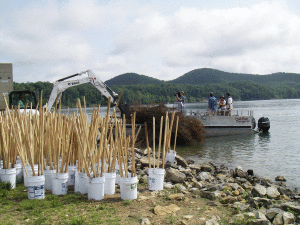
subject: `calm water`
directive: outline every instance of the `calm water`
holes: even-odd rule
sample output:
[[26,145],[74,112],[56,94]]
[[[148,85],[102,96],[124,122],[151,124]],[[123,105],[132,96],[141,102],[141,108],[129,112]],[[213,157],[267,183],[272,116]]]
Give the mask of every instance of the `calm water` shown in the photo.
[[[296,187],[300,188],[300,118],[300,99],[294,99],[292,100],[276,100],[248,101],[234,102],[234,108],[242,110],[253,110],[256,121],[262,116],[270,118],[271,127],[268,134],[256,134],[245,136],[236,136],[212,138],[208,138],[202,143],[196,146],[188,147],[177,147],[176,151],[187,159],[191,159],[198,162],[210,161],[217,165],[223,164],[230,168],[234,168],[241,166],[244,170],[253,169],[255,174],[273,180],[278,175],[284,176],[287,180],[287,186]],[[207,103],[201,103],[197,104],[186,104],[186,109],[195,109],[206,110]]]
[[[252,101],[246,101],[234,102],[234,108],[241,110],[253,110],[256,121],[263,116],[268,117],[271,123],[271,127],[268,134],[254,134],[245,136],[239,135],[214,138],[208,138],[202,143],[196,146],[184,147],[177,146],[176,151],[185,158],[199,162],[210,161],[217,165],[223,164],[230,168],[234,168],[241,166],[244,170],[253,169],[255,174],[259,176],[269,178],[273,181],[276,176],[281,175],[287,179],[287,186],[296,187],[300,188],[300,142],[299,138],[300,134],[300,99],[293,100],[274,100]],[[191,103],[186,105],[186,109],[201,110],[205,111],[207,108],[207,103]],[[106,112],[106,108],[101,106],[101,114],[104,116]],[[93,111],[89,107],[86,112],[89,114]]]

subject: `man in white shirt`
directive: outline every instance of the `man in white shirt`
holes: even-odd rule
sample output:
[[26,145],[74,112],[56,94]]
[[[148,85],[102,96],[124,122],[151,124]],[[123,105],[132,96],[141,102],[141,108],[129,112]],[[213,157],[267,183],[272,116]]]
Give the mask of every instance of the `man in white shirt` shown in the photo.
[[226,93],[227,100],[226,103],[226,109],[228,112],[229,110],[228,115],[231,115],[231,112],[233,108],[233,100],[231,96],[230,97],[230,93]]

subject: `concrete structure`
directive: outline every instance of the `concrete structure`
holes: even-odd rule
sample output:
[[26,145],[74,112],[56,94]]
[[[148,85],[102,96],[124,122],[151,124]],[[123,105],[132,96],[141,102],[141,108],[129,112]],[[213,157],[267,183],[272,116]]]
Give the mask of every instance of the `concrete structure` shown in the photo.
[[12,63],[0,63],[0,103],[0,110],[5,110],[6,106],[5,105],[5,100],[4,102],[3,94],[5,94],[6,99],[8,102],[8,96],[9,92],[13,90],[13,72]]

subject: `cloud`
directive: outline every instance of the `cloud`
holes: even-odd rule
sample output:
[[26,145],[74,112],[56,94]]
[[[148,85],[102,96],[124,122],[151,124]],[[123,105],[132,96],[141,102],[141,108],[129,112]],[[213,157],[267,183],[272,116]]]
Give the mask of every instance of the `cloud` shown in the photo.
[[24,7],[8,10],[0,18],[0,61],[14,63],[14,78],[16,82],[36,81],[40,80],[52,82],[60,78],[91,68],[103,81],[123,73],[134,72],[166,80],[174,79],[193,69],[205,67],[213,68],[231,72],[265,74],[276,72],[297,72],[299,57],[298,44],[300,40],[300,18],[289,10],[285,4],[275,1],[261,1],[251,5],[220,8],[203,8],[177,4],[172,10],[164,11],[166,5],[161,6],[148,4],[138,1],[132,1],[128,2],[118,1],[111,2],[107,1],[79,0],[65,2],[53,1],[44,1],[40,4],[29,4]]

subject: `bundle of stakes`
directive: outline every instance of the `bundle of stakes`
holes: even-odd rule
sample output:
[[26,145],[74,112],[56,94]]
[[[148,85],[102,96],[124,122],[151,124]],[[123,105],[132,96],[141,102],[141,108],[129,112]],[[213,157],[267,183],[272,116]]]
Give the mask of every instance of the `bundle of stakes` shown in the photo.
[[[169,118],[169,113],[167,112],[164,120],[163,115],[160,120],[158,148],[157,158],[156,156],[155,147],[156,140],[155,142],[155,129],[156,131],[155,124],[155,117],[153,117],[153,147],[152,151],[153,157],[152,155],[153,159],[152,161],[151,158],[149,143],[147,122],[144,123],[145,129],[145,134],[147,149],[148,156],[149,168],[152,168],[152,164],[151,162],[153,161],[153,168],[160,168],[160,158],[162,159],[161,162],[161,168],[164,169],[165,163],[166,154],[171,151],[171,140],[173,124],[175,116],[175,112],[173,112],[170,119]],[[176,148],[176,143],[178,128],[179,121],[179,117],[177,114],[176,124],[175,135],[173,148],[174,152]],[[165,128],[164,131],[164,135],[163,131],[163,127]],[[162,134],[163,135],[163,140],[162,140]]]

